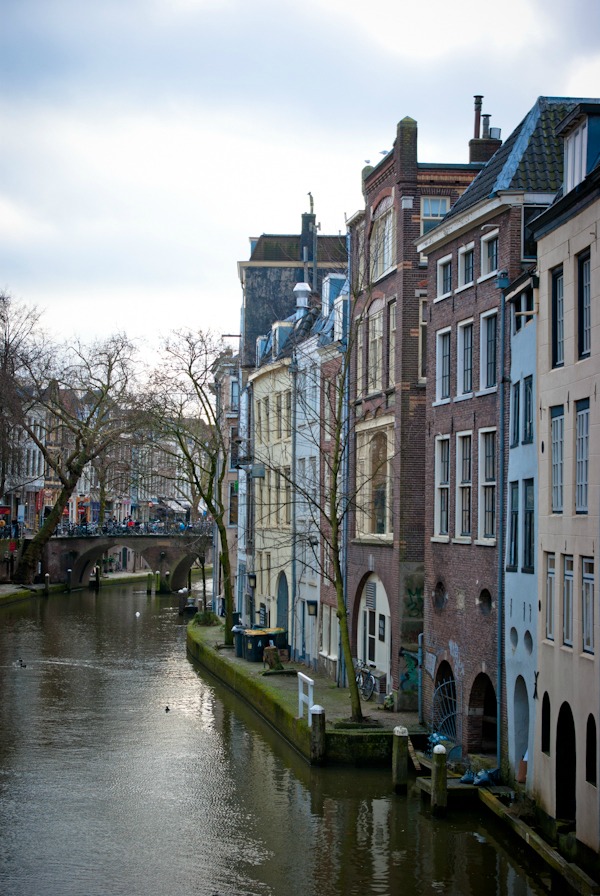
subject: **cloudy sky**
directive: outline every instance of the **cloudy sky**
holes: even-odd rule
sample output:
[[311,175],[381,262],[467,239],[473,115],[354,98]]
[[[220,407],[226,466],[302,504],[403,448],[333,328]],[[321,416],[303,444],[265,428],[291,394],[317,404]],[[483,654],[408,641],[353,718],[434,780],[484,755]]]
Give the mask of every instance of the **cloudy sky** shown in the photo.
[[187,326],[237,333],[241,295],[236,263],[249,257],[249,237],[264,233],[297,233],[311,191],[322,233],[344,232],[344,220],[361,206],[360,173],[366,160],[376,163],[392,144],[398,120],[409,114],[419,122],[419,161],[467,161],[467,144],[473,133],[473,94],[484,94],[483,109],[506,138],[540,95],[598,96],[600,91],[600,3],[596,0],[515,0],[483,5],[480,0],[409,2],[402,0],[63,0],[1,0],[0,15],[0,287],[15,298],[45,309],[45,322],[65,338],[125,332],[150,344],[173,328]]

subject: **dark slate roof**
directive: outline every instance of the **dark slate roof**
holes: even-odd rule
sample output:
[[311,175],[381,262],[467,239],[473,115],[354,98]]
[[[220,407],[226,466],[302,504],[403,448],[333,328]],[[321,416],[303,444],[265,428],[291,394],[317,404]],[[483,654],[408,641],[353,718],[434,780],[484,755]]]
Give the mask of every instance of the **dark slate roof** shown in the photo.
[[[562,187],[563,173],[563,152],[562,141],[555,132],[558,125],[582,100],[573,98],[539,97],[531,110],[452,207],[443,221],[448,221],[475,205],[502,191],[518,191],[555,193]],[[600,104],[599,99],[585,101]]]
[[[263,234],[258,238],[250,259],[253,262],[275,262],[296,263],[302,264],[301,235],[277,235]],[[345,265],[347,261],[346,241],[345,236],[325,236],[318,236],[318,261],[322,263],[329,263]]]

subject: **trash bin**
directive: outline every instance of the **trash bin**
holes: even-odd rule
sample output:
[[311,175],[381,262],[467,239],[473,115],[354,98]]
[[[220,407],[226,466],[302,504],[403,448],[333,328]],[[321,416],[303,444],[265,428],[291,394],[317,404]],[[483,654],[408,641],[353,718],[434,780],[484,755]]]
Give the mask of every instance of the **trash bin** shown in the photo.
[[264,631],[246,630],[244,633],[244,655],[247,660],[253,662],[262,662],[264,648],[269,645],[269,638]]
[[237,624],[232,627],[232,632],[234,636],[235,652],[236,657],[240,657],[240,658],[244,656],[244,632],[245,630],[243,625]]
[[232,623],[234,627],[240,625],[241,621],[241,616],[240,612],[233,612],[232,617]]

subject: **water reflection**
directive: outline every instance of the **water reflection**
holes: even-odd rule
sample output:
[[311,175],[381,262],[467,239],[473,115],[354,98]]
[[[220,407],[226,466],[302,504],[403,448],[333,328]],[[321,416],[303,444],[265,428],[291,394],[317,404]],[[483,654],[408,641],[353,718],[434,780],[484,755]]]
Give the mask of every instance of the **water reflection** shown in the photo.
[[411,893],[420,894],[535,894],[544,892],[535,868],[520,865],[514,841],[507,850],[502,832],[472,816],[456,815],[445,821],[432,820],[415,794],[406,799],[392,794],[389,774],[339,769],[313,770],[243,703],[192,666],[185,655],[185,626],[180,624],[176,600],[119,589],[54,597],[0,610],[0,892],[6,896],[152,895],[291,896]]

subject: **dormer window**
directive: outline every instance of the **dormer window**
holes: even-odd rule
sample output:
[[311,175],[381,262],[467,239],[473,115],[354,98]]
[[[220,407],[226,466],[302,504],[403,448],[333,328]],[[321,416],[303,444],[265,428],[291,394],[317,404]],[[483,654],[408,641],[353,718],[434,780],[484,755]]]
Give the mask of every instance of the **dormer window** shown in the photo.
[[587,158],[587,117],[579,126],[572,131],[565,137],[564,146],[565,192],[569,192],[585,179],[586,174]]

